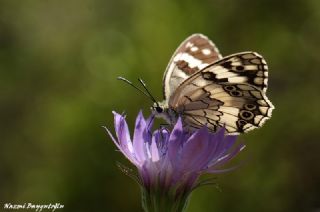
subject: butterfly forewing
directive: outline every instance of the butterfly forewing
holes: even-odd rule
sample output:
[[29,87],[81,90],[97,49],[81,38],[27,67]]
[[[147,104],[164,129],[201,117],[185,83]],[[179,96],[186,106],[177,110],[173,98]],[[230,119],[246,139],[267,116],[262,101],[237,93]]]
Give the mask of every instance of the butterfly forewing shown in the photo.
[[218,50],[212,41],[205,36],[201,34],[193,34],[184,41],[180,45],[173,55],[167,67],[163,80],[163,89],[164,97],[167,101],[172,94],[180,84],[190,76],[195,73],[202,69],[208,65],[222,58]]

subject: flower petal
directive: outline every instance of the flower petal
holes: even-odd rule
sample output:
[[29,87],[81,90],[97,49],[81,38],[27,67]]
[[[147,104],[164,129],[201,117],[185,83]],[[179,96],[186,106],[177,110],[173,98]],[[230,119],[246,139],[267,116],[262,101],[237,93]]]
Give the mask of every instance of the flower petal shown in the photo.
[[152,134],[153,138],[151,139],[155,139],[160,156],[161,157],[163,157],[167,152],[169,140],[170,132],[166,129],[162,128],[157,130]]
[[128,160],[132,163],[136,165],[137,165],[137,162],[135,158],[130,152],[126,151],[124,151],[124,149],[119,145],[118,141],[114,138],[112,134],[108,129],[109,128],[103,127],[107,132],[114,143],[117,147]]
[[185,170],[189,172],[196,171],[203,169],[203,167],[208,165],[209,160],[208,162],[207,156],[209,151],[210,153],[210,149],[208,149],[209,143],[208,144],[209,138],[209,133],[207,127],[203,127],[195,132],[187,141],[185,144],[181,153],[181,161],[180,166]]
[[238,169],[238,166],[234,166],[234,167],[223,169],[212,169],[205,171],[208,173],[215,173],[216,174],[228,172],[235,170],[237,167]]
[[216,142],[218,142],[218,144],[216,148],[216,153],[215,153],[216,155],[222,152],[223,147],[224,145],[224,141],[223,143],[225,134],[225,128],[220,128],[215,134],[216,138],[215,136]]
[[157,138],[158,137],[154,136],[153,135],[152,140],[150,147],[150,151],[151,159],[152,162],[156,162],[160,160],[159,152],[158,149],[156,141],[157,143]]
[[133,158],[134,156],[134,152],[132,144],[130,137],[129,130],[127,124],[125,120],[125,117],[113,111],[115,124],[115,129],[118,140],[122,150],[128,155],[131,154]]
[[133,139],[133,146],[135,155],[138,161],[141,162],[145,161],[147,157],[145,147],[147,140],[144,139],[144,135],[146,132],[146,122],[141,111],[140,111],[136,119],[134,134]]
[[146,121],[146,129],[145,140],[150,141],[151,141],[152,133],[151,131],[153,126],[155,116],[154,118],[154,115],[151,115]]
[[181,149],[183,141],[184,135],[183,131],[181,118],[179,118],[172,131],[169,138],[168,151],[168,156],[170,160],[172,163],[173,167],[175,167],[178,165],[179,161],[179,153]]
[[223,128],[219,131],[223,131],[223,138],[222,136],[223,141],[221,143],[222,145],[218,146],[221,148],[219,149],[220,155],[224,154],[232,148],[232,147],[236,141],[237,137],[238,136],[228,135],[224,135],[225,129],[226,128]]
[[216,167],[223,165],[229,161],[233,158],[246,147],[244,146],[246,145],[242,144],[238,146],[232,151],[232,152],[225,155],[214,162],[210,164],[210,168],[208,169],[214,169]]
[[215,147],[212,152],[211,159],[211,161],[215,161],[217,160],[225,154],[228,149],[233,145],[237,137],[238,136],[225,136],[225,128],[221,128],[215,133],[215,137],[212,137],[216,143]]
[[245,144],[240,144],[233,152],[229,154],[221,160],[219,161],[215,164],[211,165],[211,167],[208,167],[210,168],[205,171],[208,173],[222,173],[231,171],[239,167],[241,165],[234,166],[230,168],[222,169],[218,169],[216,168],[222,165],[223,165],[232,159],[247,146],[243,145]]

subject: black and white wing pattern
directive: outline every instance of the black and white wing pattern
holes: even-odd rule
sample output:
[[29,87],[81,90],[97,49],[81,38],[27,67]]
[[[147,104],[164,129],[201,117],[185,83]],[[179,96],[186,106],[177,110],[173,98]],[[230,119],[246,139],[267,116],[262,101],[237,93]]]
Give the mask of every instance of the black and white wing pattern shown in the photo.
[[193,34],[184,41],[181,44],[177,49],[173,55],[166,69],[163,79],[163,92],[165,100],[168,100],[172,94],[180,84],[190,76],[195,73],[202,69],[208,65],[222,58],[219,52],[214,43],[205,36],[201,34]]
[[205,125],[211,130],[215,132],[218,127],[225,127],[229,134],[237,134],[250,131],[263,125],[266,120],[270,118],[274,107],[265,94],[267,87],[267,67],[265,61],[259,54],[252,52],[244,52],[228,56],[204,68],[191,76],[178,87],[171,96],[168,103],[170,107],[182,117],[184,125],[191,130],[199,128]]
[[212,65],[210,73],[208,73],[203,77],[213,77],[217,81],[221,82],[238,83],[244,83],[253,85],[266,93],[267,88],[268,76],[268,68],[266,62],[262,56],[257,53],[253,52],[242,52],[225,57]]

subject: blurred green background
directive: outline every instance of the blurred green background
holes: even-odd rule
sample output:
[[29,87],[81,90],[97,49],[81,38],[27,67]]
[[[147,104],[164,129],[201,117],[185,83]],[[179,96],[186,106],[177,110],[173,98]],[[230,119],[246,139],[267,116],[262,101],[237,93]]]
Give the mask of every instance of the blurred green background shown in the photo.
[[116,76],[123,76],[134,81],[140,76],[144,79],[158,100],[162,98],[162,75],[167,64],[176,47],[190,34],[198,32],[209,36],[216,44],[223,55],[250,50],[256,51],[263,55],[269,64],[270,74],[268,95],[276,107],[272,117],[263,128],[238,137],[248,145],[238,161],[249,158],[248,162],[237,171],[217,176],[221,192],[213,187],[204,187],[194,192],[188,212],[209,211],[308,211],[315,212],[320,210],[320,142],[317,136],[320,124],[319,100],[320,82],[320,0],[301,0],[291,1],[261,0],[257,1],[241,0],[236,1],[226,0],[183,1],[117,0],[20,1],[0,0],[0,111],[1,115],[0,138],[0,212],[6,202],[17,203],[31,202],[43,204],[58,202],[65,205],[65,211],[141,211],[139,187],[116,167],[117,161],[130,166],[118,151],[100,126],[105,125],[113,130],[113,118],[111,111],[126,111],[131,130],[138,111],[143,108],[145,116],[149,114],[150,101],[128,86],[116,80]]

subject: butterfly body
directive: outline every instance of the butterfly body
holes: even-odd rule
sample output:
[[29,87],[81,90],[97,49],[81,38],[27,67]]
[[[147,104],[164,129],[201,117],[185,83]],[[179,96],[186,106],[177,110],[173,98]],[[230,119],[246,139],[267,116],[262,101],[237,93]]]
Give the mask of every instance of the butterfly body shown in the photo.
[[164,101],[154,105],[151,109],[156,116],[165,119],[169,124],[173,124],[177,121],[178,117],[182,118],[184,126],[191,130],[197,129],[205,125],[212,131],[216,131],[220,127],[225,127],[228,134],[237,134],[249,131],[263,125],[266,120],[270,118],[274,107],[268,99],[266,95],[268,75],[268,68],[266,63],[262,56],[254,52],[243,52],[231,55],[226,57],[222,57],[215,45],[206,37],[200,34],[194,34],[187,38],[178,48],[171,59],[164,75],[163,83]]

